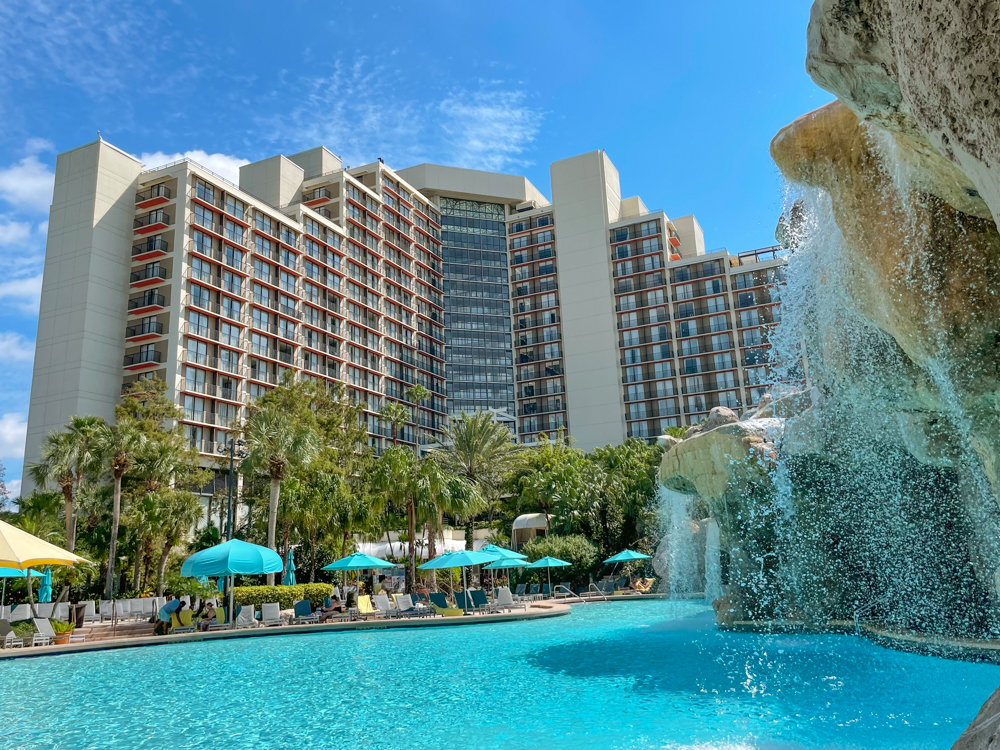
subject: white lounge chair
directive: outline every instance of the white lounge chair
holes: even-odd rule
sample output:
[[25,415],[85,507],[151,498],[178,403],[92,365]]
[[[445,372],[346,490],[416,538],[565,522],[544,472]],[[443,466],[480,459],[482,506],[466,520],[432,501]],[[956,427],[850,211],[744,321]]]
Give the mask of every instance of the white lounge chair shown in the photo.
[[[32,646],[36,645],[35,641],[40,636],[44,637],[45,641],[42,645],[47,645],[57,637],[48,619],[40,618],[34,618],[33,622],[38,633],[34,635]],[[85,642],[85,634],[77,634],[69,633],[69,643]]]
[[100,622],[100,617],[97,613],[94,601],[90,600],[77,603],[84,605],[84,623],[95,622]]
[[394,617],[399,616],[400,612],[389,599],[388,595],[384,594],[375,594],[373,597],[373,602],[378,613],[382,614],[387,617]]
[[98,609],[99,617],[101,622],[112,619],[112,602],[109,600],[100,600]]
[[255,605],[243,605],[240,610],[237,616],[235,624],[237,628],[248,628],[257,627],[258,623],[255,617]]
[[68,602],[56,602],[51,618],[54,619],[60,620],[64,622],[69,622],[70,616],[70,608]]
[[499,588],[497,593],[496,604],[498,609],[505,609],[509,611],[516,607],[527,610],[527,604],[523,602],[516,602],[511,593],[509,587],[504,586]]
[[264,626],[280,626],[284,624],[280,612],[280,605],[277,603],[266,603],[262,605],[261,614],[261,624]]
[[36,603],[35,608],[38,618],[50,619],[53,615],[54,603]]

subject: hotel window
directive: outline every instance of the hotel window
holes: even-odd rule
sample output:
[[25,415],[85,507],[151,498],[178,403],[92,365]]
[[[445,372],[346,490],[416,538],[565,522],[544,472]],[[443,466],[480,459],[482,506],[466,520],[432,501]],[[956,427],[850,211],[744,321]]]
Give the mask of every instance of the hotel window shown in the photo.
[[672,366],[670,362],[656,362],[654,365],[654,378],[665,378],[673,376],[672,370]]
[[223,288],[230,293],[238,295],[242,295],[242,277],[241,277],[231,272],[227,271],[223,273]]
[[554,359],[560,357],[560,349],[558,344],[546,344],[544,347],[544,355],[545,359]]
[[214,198],[215,192],[214,187],[205,183],[200,180],[198,180],[196,184],[196,197],[204,201],[214,205]]
[[257,230],[270,234],[272,230],[272,223],[270,217],[267,216],[257,211],[256,218],[256,225]]
[[726,302],[724,297],[720,296],[718,297],[712,297],[707,300],[707,310],[709,313],[722,312],[726,310]]
[[728,329],[728,318],[724,315],[709,317],[709,330],[715,333],[724,331]]
[[658,289],[648,293],[647,292],[646,305],[658,305],[664,302],[664,289]]
[[719,394],[719,399],[720,405],[732,409],[739,408],[739,401],[735,391],[726,391]]
[[640,338],[638,330],[630,330],[624,331],[622,335],[622,346],[634,346],[640,344]]
[[648,253],[656,251],[660,249],[659,239],[653,238],[651,239],[645,239],[641,241],[641,253]]
[[633,420],[638,419],[646,419],[646,406],[645,402],[639,402],[637,403],[633,403],[629,405],[629,418]]
[[736,386],[734,373],[731,370],[716,374],[716,389],[734,388]]
[[644,388],[642,384],[638,384],[636,385],[630,385],[627,387],[628,399],[630,401],[640,401],[644,399]]
[[624,259],[629,257],[631,253],[631,246],[627,244],[623,245],[615,247],[615,257],[619,259]]
[[538,244],[550,242],[552,241],[552,233],[549,229],[548,231],[541,232],[536,235],[534,244]]
[[220,341],[231,346],[238,347],[240,344],[241,331],[239,327],[226,323],[222,323],[220,327]]
[[713,335],[711,339],[713,351],[720,351],[731,347],[731,342],[728,334],[720,334],[716,335]]
[[204,393],[206,385],[206,372],[198,368],[189,366],[185,368],[185,386],[187,391],[199,393]]
[[749,330],[742,331],[742,345],[745,347],[750,347],[759,346],[763,343],[759,329],[751,329]]
[[683,360],[682,364],[684,374],[693,374],[700,373],[702,370],[700,358],[692,358]]
[[543,329],[543,341],[555,341],[559,339],[559,331],[558,327],[550,327]]
[[222,303],[223,314],[230,319],[237,320],[241,317],[242,311],[242,303],[229,297],[224,297]]
[[637,324],[637,314],[633,312],[631,313],[627,313],[620,315],[620,327],[625,328],[635,327]]
[[640,236],[646,236],[657,233],[659,232],[658,223],[657,221],[647,221],[640,224]]
[[551,293],[542,295],[540,299],[540,308],[548,308],[556,306],[556,295]]
[[682,355],[686,356],[700,353],[699,339],[693,338],[691,339],[687,339],[682,342]]
[[631,260],[619,262],[616,265],[616,275],[621,276],[628,275],[633,273],[633,264]]
[[766,378],[764,368],[760,367],[753,368],[750,368],[745,371],[747,383],[749,385],[758,385],[766,383]]
[[550,226],[552,223],[552,218],[549,216],[542,216],[537,219],[537,227],[541,227]]
[[750,395],[751,403],[755,405],[759,402],[761,397],[769,390],[765,387],[758,387],[756,388],[750,388]]
[[208,255],[211,254],[212,246],[212,238],[208,235],[198,230],[193,230],[192,239],[193,246],[195,251]]
[[758,326],[760,323],[758,311],[754,309],[746,311],[740,311],[740,327],[751,327]]
[[731,368],[733,364],[732,356],[731,352],[727,352],[720,354],[715,354],[713,357],[713,366],[715,370],[721,370]]
[[629,231],[627,227],[622,228],[618,228],[613,230],[613,243],[622,242],[629,239]]
[[215,231],[217,230],[217,226],[214,221],[215,215],[211,210],[207,209],[200,204],[196,204],[194,208],[195,223],[201,226],[209,229]]
[[665,308],[661,307],[653,308],[649,311],[649,323],[658,323],[667,321],[667,314]]
[[209,307],[211,295],[209,290],[196,284],[192,284],[191,289],[191,304],[206,309]]
[[641,349],[628,349],[623,352],[623,359],[625,364],[636,364],[641,363]]
[[649,334],[651,342],[665,341],[669,339],[669,331],[666,325],[660,325],[651,328]]
[[526,230],[526,224],[523,220],[518,222],[514,222],[511,226],[511,233],[515,233],[522,232]]
[[705,390],[703,377],[700,375],[692,377],[688,377],[684,379],[684,387],[687,392],[699,392]]
[[[673,380],[668,380],[666,381],[658,382],[656,385],[656,397],[675,396],[675,391]],[[661,402],[661,408],[663,403]]]
[[229,245],[225,245],[225,263],[231,267],[242,269],[244,254],[243,252]]
[[636,308],[636,295],[630,295],[619,298],[619,310],[631,310]]
[[690,317],[695,314],[695,308],[694,303],[690,302],[679,303],[677,307],[677,318],[683,318]]
[[516,237],[511,240],[511,249],[518,249],[526,247],[528,244],[528,236],[527,235],[519,237]]
[[716,278],[717,279],[712,279],[705,282],[705,294],[720,294],[724,291],[723,284],[723,280]]
[[626,369],[626,378],[627,382],[637,382],[643,380],[642,366],[633,366]]
[[240,244],[242,244],[244,240],[244,227],[230,220],[226,220],[225,235],[228,240]]
[[693,284],[683,284],[674,288],[674,298],[676,301],[687,300],[693,298]]
[[705,397],[702,395],[697,395],[695,396],[689,396],[687,400],[687,409],[688,413],[706,411],[706,406]]
[[742,292],[738,294],[738,299],[737,306],[742,308],[756,305],[756,294],[753,290],[748,292]]

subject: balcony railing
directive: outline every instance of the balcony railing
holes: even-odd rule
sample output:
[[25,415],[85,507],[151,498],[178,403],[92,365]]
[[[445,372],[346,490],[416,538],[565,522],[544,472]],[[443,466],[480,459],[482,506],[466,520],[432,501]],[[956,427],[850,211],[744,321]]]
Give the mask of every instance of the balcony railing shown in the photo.
[[681,319],[705,315],[720,314],[730,309],[727,300],[721,305],[717,304],[713,305],[693,305],[685,302],[675,303],[674,319]]
[[652,316],[645,314],[636,316],[634,321],[624,320],[619,319],[617,326],[619,330],[624,329],[632,328],[644,325],[663,324],[669,319],[665,316]]
[[541,249],[536,251],[514,251],[511,257],[511,265],[517,265],[554,258],[555,254],[554,250],[550,247]]
[[134,228],[137,229],[157,224],[170,224],[170,216],[161,210],[155,210],[144,216],[134,219]]
[[704,278],[725,275],[725,268],[720,264],[713,264],[708,267],[703,267],[699,268],[692,266],[685,267],[674,270],[671,276],[671,284],[684,283]]
[[126,327],[126,338],[131,338],[142,335],[161,335],[163,332],[163,324],[159,322],[145,322],[141,324]]
[[649,280],[645,279],[638,281],[632,281],[628,280],[616,282],[615,294],[628,294],[649,289],[664,288],[667,284],[666,279],[660,278],[659,279]]
[[325,187],[319,187],[303,196],[303,201],[306,202],[316,201],[324,199],[331,200],[332,196],[329,190]]
[[150,350],[132,354],[128,354],[124,356],[124,367],[132,366],[147,363],[160,363],[162,360],[162,353],[157,350]]
[[167,280],[168,276],[166,269],[161,267],[146,268],[135,271],[130,274],[130,284],[153,279]]
[[674,293],[674,301],[678,303],[709,296],[723,294],[729,289],[727,285],[723,280],[717,279],[711,282],[707,282],[701,285],[700,288],[692,288],[692,292],[690,296],[683,298]]
[[166,253],[170,250],[168,242],[159,237],[154,237],[132,247],[132,256],[136,256],[155,252]]
[[166,303],[165,297],[161,294],[142,295],[137,298],[132,298],[128,300],[128,310],[140,309],[146,307],[164,307]]
[[683,386],[681,390],[681,394],[689,395],[730,390],[737,390],[740,386],[735,381],[731,384],[726,383],[719,385],[718,383],[714,384],[704,384],[700,386]]
[[544,405],[524,404],[518,411],[518,416],[529,416],[533,415],[566,411],[565,403],[558,402],[557,403]]
[[162,198],[171,199],[171,192],[165,184],[161,183],[136,193],[136,203],[140,203],[151,200],[155,198]]
[[683,405],[684,413],[689,414],[701,413],[709,411],[717,406],[722,406],[733,409],[737,409],[742,407],[742,402],[738,399],[727,399],[724,402],[717,398],[700,399],[693,405],[689,404],[685,398]]

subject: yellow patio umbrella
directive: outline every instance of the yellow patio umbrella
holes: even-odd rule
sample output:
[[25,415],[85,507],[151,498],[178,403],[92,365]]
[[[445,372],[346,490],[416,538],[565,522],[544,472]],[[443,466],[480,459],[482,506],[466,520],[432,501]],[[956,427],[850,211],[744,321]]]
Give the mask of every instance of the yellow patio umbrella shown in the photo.
[[11,568],[27,571],[28,600],[32,610],[32,615],[36,614],[32,597],[30,569],[47,565],[70,566],[80,563],[90,564],[87,560],[30,534],[4,521],[0,521],[0,568]]

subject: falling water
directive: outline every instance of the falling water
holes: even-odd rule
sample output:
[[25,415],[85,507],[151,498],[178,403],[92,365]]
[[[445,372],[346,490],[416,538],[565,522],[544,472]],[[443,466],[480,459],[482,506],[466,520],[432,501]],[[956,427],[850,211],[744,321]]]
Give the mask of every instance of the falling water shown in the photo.
[[707,519],[705,550],[705,580],[704,593],[706,601],[712,602],[723,594],[720,559],[720,532],[718,523],[713,519]]
[[677,492],[660,486],[660,508],[664,517],[667,549],[668,577],[671,598],[682,598],[700,590],[698,578],[698,550],[692,530],[689,508],[694,496]]

